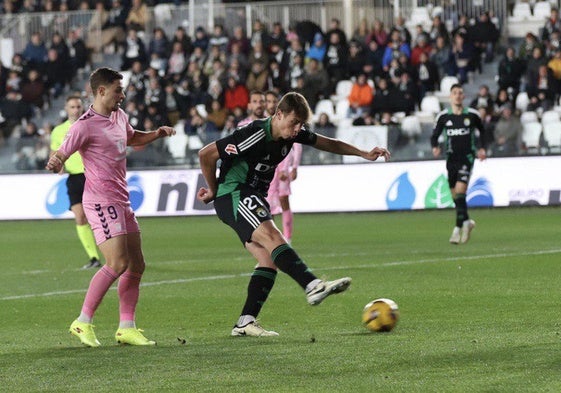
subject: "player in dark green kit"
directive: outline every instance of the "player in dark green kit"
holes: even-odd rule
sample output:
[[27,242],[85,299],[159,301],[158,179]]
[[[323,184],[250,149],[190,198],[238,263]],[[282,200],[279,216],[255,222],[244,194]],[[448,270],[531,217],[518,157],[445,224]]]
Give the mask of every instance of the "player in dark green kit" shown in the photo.
[[446,165],[448,173],[448,182],[456,208],[456,223],[449,242],[453,244],[465,243],[469,240],[471,232],[475,226],[475,221],[469,218],[466,196],[471,173],[476,155],[481,161],[486,158],[484,129],[479,114],[476,110],[463,107],[464,94],[462,86],[455,83],[451,88],[450,102],[452,107],[442,111],[437,115],[436,124],[431,139],[432,150],[434,157],[439,157],[441,153],[438,140],[442,133],[444,137],[444,147],[446,155]]
[[[197,198],[205,203],[213,201],[218,217],[234,229],[247,250],[254,256],[258,263],[250,279],[246,301],[238,321],[231,332],[232,336],[278,336],[276,332],[265,330],[257,323],[256,319],[273,286],[278,269],[289,275],[305,290],[308,303],[314,305],[321,303],[328,295],[346,290],[352,281],[349,277],[328,281],[318,279],[290,246],[274,223],[265,198],[276,167],[286,156],[294,143],[311,145],[318,149],[342,155],[355,155],[371,161],[382,157],[388,160],[391,154],[385,149],[377,147],[368,152],[339,140],[328,138],[310,131],[304,126],[312,115],[308,103],[302,95],[291,92],[282,97],[274,114],[269,118],[255,121],[234,131],[231,135],[205,146],[199,153],[201,169],[208,186],[200,188]],[[220,174],[216,179],[216,166],[221,159]]]

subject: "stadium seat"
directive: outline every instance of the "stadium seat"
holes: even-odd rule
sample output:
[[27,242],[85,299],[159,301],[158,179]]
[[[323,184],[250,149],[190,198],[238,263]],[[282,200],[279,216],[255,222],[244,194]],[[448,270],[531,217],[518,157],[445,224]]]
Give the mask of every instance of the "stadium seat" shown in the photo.
[[532,15],[531,8],[529,3],[524,3],[518,2],[514,4],[513,13],[513,18],[517,20],[531,19]]
[[432,23],[431,22],[431,18],[428,9],[425,7],[417,7],[412,10],[412,11],[411,15],[409,19],[410,23],[416,25],[421,24],[423,25]]
[[435,96],[439,98],[440,101],[447,101],[450,96],[450,90],[453,84],[459,83],[459,79],[455,76],[445,76],[441,79],[440,86],[440,90],[436,92],[435,91]]
[[401,125],[402,133],[412,139],[413,138],[421,134],[422,130],[420,120],[415,116],[406,116],[401,120]]
[[527,154],[539,154],[540,150],[540,139],[542,132],[542,127],[541,123],[537,122],[529,122],[523,123],[523,129],[521,137],[522,142],[526,150]]
[[339,101],[343,99],[347,99],[352,89],[353,83],[353,81],[349,80],[341,80],[337,83],[336,88],[335,95],[331,97],[333,101],[333,102],[337,103]]
[[196,104],[196,109],[199,114],[200,115],[204,118],[207,119],[205,118],[209,115],[208,114],[205,104],[198,104],[197,106]]
[[551,13],[551,4],[547,1],[539,1],[535,3],[533,11],[533,18],[538,20],[543,21],[549,17]]
[[165,3],[163,4],[158,4],[154,6],[154,15],[156,23],[156,26],[166,26],[167,22],[171,21],[172,19],[172,5],[170,4]]
[[441,107],[439,99],[435,96],[426,95],[421,101],[420,108],[421,112],[428,112],[433,114],[434,115],[440,112],[441,111]]
[[336,103],[335,108],[335,118],[331,120],[338,120],[343,119],[347,117],[347,113],[350,105],[348,99],[343,99],[345,100],[340,100]]
[[128,70],[123,70],[125,71],[119,71],[123,77],[122,82],[122,84],[125,90],[128,86],[132,75],[132,71]]
[[543,126],[547,123],[552,122],[556,122],[560,120],[561,120],[560,115],[557,111],[553,110],[548,110],[550,111],[546,111],[542,114],[541,121]]
[[521,92],[517,95],[516,99],[515,106],[516,109],[522,112],[526,111],[527,108],[529,103],[529,98],[527,92]]
[[336,115],[333,103],[331,100],[327,99],[323,99],[318,101],[315,108],[313,115],[313,122],[317,121],[321,113],[326,113],[331,121],[336,118]]
[[548,148],[549,153],[561,153],[561,120],[551,121],[543,124],[543,136]]
[[186,156],[186,149],[188,142],[188,137],[184,131],[184,126],[182,122],[175,124],[176,135],[169,138],[165,138],[166,144],[169,151],[176,164],[183,164]]
[[520,116],[520,120],[522,123],[531,122],[538,122],[539,120],[536,112],[534,111],[524,111],[526,112],[522,112]]
[[434,6],[431,12],[431,16],[434,18],[436,16],[440,16],[443,21],[444,17],[444,10],[442,6]]

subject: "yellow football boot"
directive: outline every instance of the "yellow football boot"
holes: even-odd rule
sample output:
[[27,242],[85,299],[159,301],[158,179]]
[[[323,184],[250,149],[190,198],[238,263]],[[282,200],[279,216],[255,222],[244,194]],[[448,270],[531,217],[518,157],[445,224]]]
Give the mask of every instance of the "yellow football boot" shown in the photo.
[[69,331],[74,336],[78,337],[83,344],[90,347],[97,347],[101,346],[100,342],[97,339],[93,329],[94,325],[90,323],[80,322],[76,319],[71,325]]
[[139,346],[156,345],[156,341],[149,340],[142,334],[143,330],[135,328],[119,328],[116,333],[115,336],[117,343],[122,344],[135,345]]

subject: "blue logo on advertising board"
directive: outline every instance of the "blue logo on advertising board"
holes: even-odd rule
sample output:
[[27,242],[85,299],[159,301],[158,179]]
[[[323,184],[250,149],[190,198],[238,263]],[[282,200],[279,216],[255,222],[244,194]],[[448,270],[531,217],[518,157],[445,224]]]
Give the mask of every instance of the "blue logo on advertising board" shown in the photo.
[[47,210],[51,215],[56,216],[61,215],[69,209],[70,202],[67,193],[66,178],[62,178],[47,192],[46,207]]
[[137,175],[131,175],[127,181],[128,183],[129,198],[130,200],[132,209],[135,211],[141,206],[144,200],[144,192],[142,186],[141,177]]
[[[386,194],[386,203],[389,210],[407,210],[412,209],[416,198],[417,192],[413,184],[410,179],[408,172],[404,172],[391,184]],[[425,194],[424,208],[432,209],[433,208],[445,208],[454,206],[447,179],[444,175],[440,175],[429,187]],[[494,200],[489,180],[482,177],[473,181],[468,190],[467,197],[467,202],[470,207],[474,207],[493,206]]]
[[[67,192],[66,181],[66,176],[53,185],[47,194],[46,203],[45,203],[48,213],[54,216],[58,216],[63,214],[69,210],[70,204]],[[144,200],[144,192],[142,186],[141,177],[137,175],[131,175],[127,181],[128,185],[128,189],[130,197],[131,207],[135,211],[141,206]]]
[[491,190],[490,184],[487,179],[482,177],[474,181],[468,190],[467,196],[467,200],[468,206],[472,207],[484,207],[493,206],[494,200]]
[[409,178],[408,172],[405,172],[398,177],[391,185],[386,195],[386,204],[390,210],[404,210],[411,209],[416,197],[416,192],[414,187]]

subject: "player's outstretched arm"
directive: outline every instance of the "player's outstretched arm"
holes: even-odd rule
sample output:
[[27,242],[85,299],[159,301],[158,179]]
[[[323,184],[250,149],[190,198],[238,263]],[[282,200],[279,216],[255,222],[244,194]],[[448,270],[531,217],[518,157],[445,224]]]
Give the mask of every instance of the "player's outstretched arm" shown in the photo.
[[58,151],[54,151],[51,155],[47,163],[45,168],[50,171],[54,173],[62,173],[63,167],[64,167],[64,163],[67,159],[68,157]]
[[340,140],[323,136],[318,134],[316,143],[314,147],[320,150],[340,155],[350,155],[359,156],[370,161],[374,161],[380,157],[383,157],[387,162],[390,158],[391,154],[386,148],[376,147],[369,151],[367,151],[360,149],[355,146]]
[[162,126],[157,129],[152,131],[143,131],[135,130],[133,136],[128,140],[127,144],[130,146],[142,146],[150,143],[159,138],[167,137],[177,134],[174,128],[167,126]]
[[207,183],[208,187],[201,187],[197,193],[197,198],[201,201],[206,204],[214,200],[217,191],[218,185],[216,174],[217,162],[220,156],[216,143],[212,142],[201,149],[198,154],[199,156],[199,160],[202,173]]

